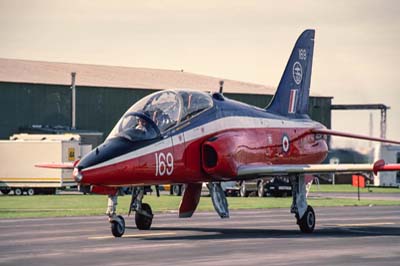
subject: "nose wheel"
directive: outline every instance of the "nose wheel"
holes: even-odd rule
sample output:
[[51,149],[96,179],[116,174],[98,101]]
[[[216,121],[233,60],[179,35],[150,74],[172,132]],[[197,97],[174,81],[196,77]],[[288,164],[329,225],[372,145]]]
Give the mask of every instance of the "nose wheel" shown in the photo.
[[117,216],[113,219],[115,220],[110,221],[111,225],[111,231],[114,237],[120,237],[124,234],[125,230],[125,222],[124,218],[120,215]]

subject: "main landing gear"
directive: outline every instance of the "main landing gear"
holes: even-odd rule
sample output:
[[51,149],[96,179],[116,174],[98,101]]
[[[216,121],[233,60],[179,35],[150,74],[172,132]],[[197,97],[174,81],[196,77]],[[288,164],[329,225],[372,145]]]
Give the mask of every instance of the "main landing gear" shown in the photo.
[[306,187],[303,175],[298,175],[291,178],[293,189],[292,188],[293,194],[292,192],[293,199],[291,209],[291,213],[294,213],[301,232],[306,233],[311,233],[315,230],[316,219],[315,212],[311,206],[307,205],[306,194]]
[[208,185],[209,190],[213,205],[215,210],[219,215],[222,218],[229,218],[229,211],[228,204],[225,193],[221,186],[221,182],[209,182]]
[[[139,230],[149,230],[151,227],[153,215],[150,205],[146,203],[141,203],[144,195],[144,187],[134,187],[132,191],[132,197],[130,206],[130,210],[128,215],[130,215],[131,211],[135,211],[135,221],[136,225]],[[112,234],[116,237],[120,237],[124,234],[125,230],[125,222],[124,218],[120,215],[116,215],[117,195],[108,195],[108,207],[106,213],[108,215],[111,226],[111,230]]]

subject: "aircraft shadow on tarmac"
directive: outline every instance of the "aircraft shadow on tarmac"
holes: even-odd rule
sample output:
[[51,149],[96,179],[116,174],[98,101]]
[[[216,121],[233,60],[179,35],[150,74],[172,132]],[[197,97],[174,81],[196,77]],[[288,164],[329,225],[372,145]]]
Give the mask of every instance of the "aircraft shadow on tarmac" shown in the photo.
[[[334,237],[339,238],[381,236],[400,236],[400,227],[360,226],[354,227],[331,227],[317,228],[313,234],[306,234],[302,233],[297,230],[258,229],[223,228],[205,228],[183,227],[153,227],[151,231],[161,231],[176,232],[177,234],[173,236],[144,237],[145,240],[201,240],[246,239],[253,238],[251,239],[286,238],[317,238]],[[183,234],[179,234],[183,231]]]

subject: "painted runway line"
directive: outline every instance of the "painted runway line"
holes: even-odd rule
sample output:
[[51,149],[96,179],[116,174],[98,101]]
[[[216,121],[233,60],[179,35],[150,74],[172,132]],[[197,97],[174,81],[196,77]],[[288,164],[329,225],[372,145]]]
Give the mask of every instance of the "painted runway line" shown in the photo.
[[[166,232],[164,233],[158,233],[140,234],[125,234],[121,237],[124,238],[141,238],[158,236],[175,235],[177,234],[174,232]],[[113,239],[116,237],[109,235],[107,236],[100,236],[88,237],[89,240],[109,239]]]
[[390,225],[394,225],[397,223],[388,222],[384,222],[386,223],[362,223],[346,224],[336,224],[332,226],[343,227],[362,227],[375,226]]

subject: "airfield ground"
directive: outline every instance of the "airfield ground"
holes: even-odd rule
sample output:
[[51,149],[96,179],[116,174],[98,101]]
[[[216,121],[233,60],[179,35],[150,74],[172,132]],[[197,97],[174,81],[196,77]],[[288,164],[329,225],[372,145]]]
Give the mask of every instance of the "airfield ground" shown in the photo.
[[[84,195],[76,194],[39,196],[0,196],[0,218],[46,217],[65,216],[80,216],[103,215],[107,205],[107,197],[103,195]],[[315,192],[310,194],[308,202],[314,207],[350,206],[391,205],[397,205],[400,209],[400,193],[362,193],[360,202],[357,199],[357,194],[352,192],[333,193]],[[252,197],[247,198],[231,197],[228,200],[230,210],[251,209],[260,209],[283,208],[289,209],[292,202],[291,197],[283,198],[278,198],[268,197],[264,198]],[[144,201],[150,204],[154,212],[161,212],[176,211],[179,207],[181,197],[173,196],[163,193],[159,199],[154,194],[145,196]],[[118,212],[123,215],[127,215],[130,200],[130,196],[126,196],[118,198]],[[198,210],[203,211],[211,211],[214,209],[210,197],[205,196],[201,198]]]
[[155,215],[152,231],[139,231],[135,229],[133,219],[126,218],[128,228],[123,238],[112,238],[107,220],[105,216],[7,219],[0,219],[0,265],[192,265],[365,265],[398,265],[400,258],[400,206],[374,206],[372,207],[315,207],[317,215],[317,228],[313,234],[301,234],[292,216],[287,209],[242,210],[232,211],[230,219],[221,220],[214,212],[200,212],[195,214],[193,218],[184,220],[177,218],[177,213],[163,213]]

